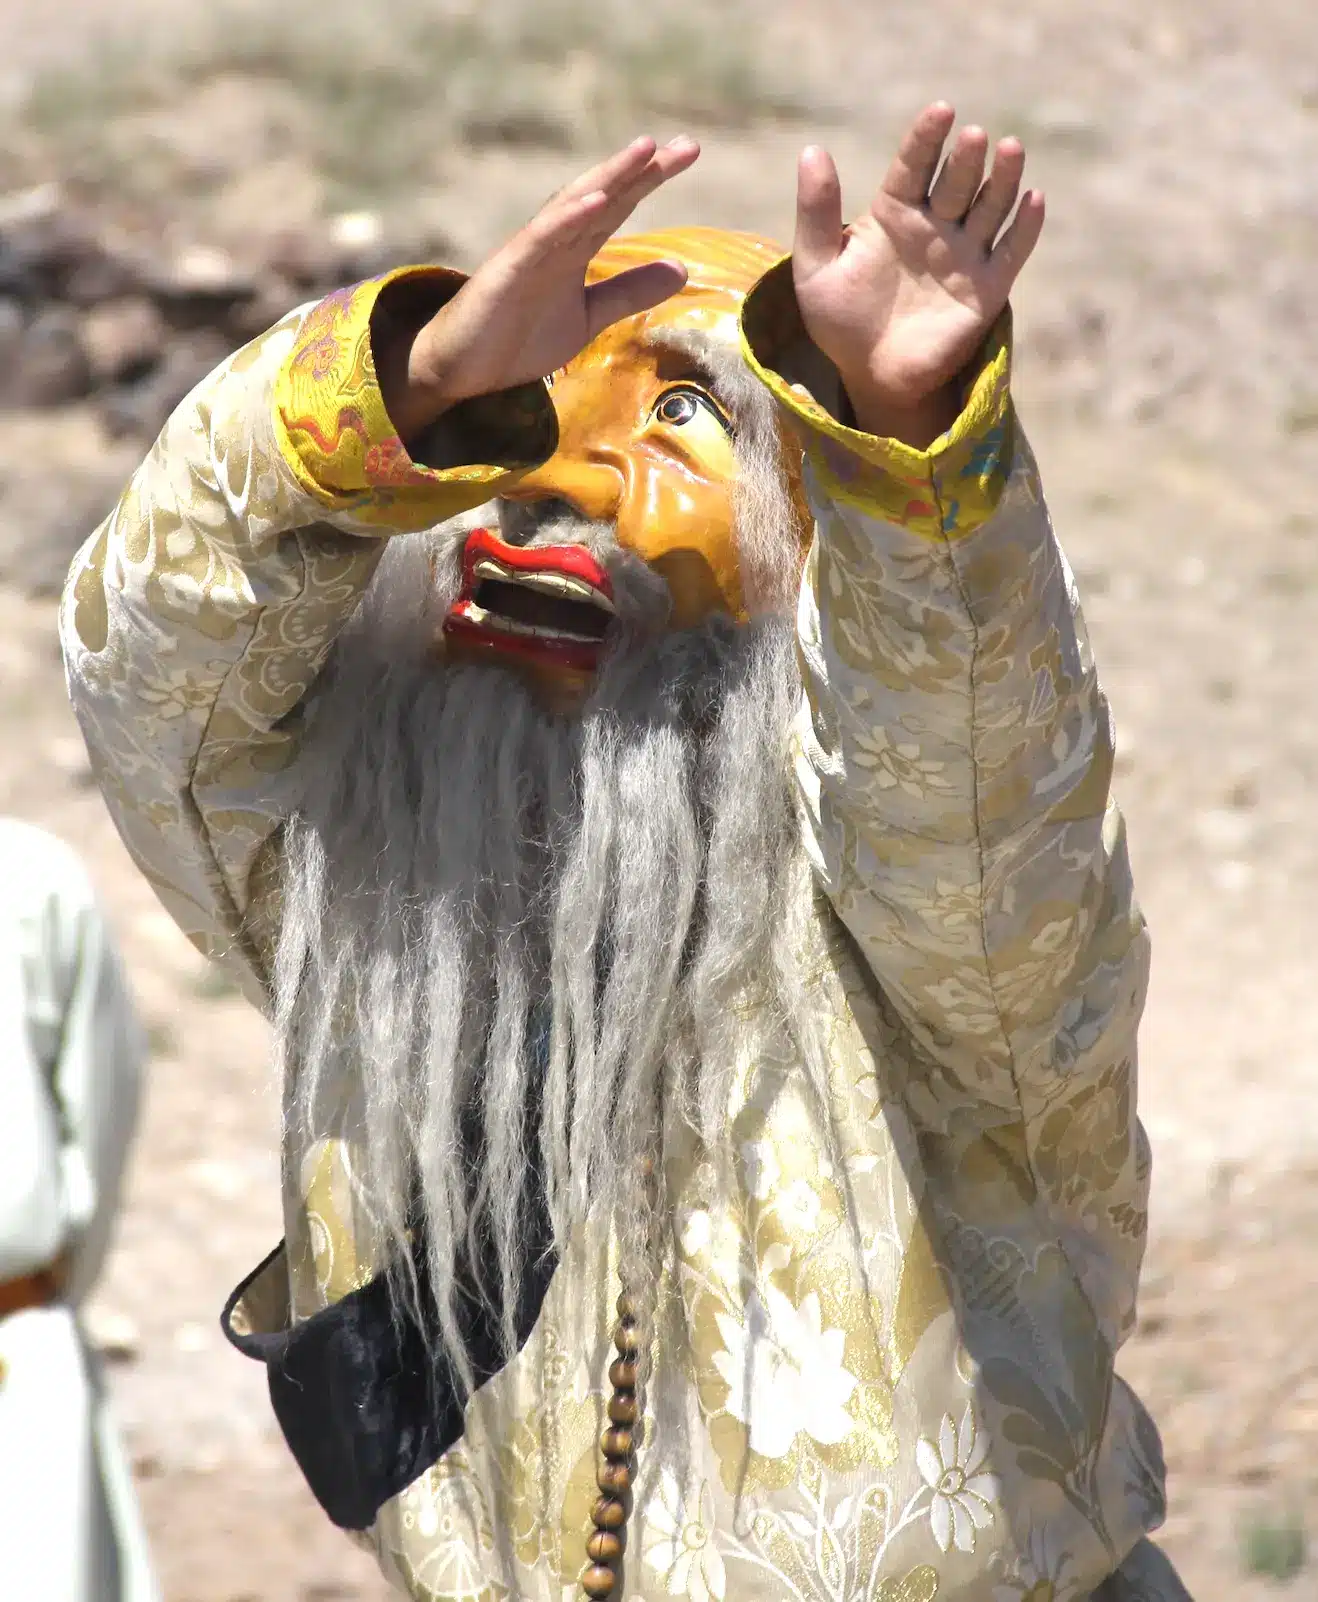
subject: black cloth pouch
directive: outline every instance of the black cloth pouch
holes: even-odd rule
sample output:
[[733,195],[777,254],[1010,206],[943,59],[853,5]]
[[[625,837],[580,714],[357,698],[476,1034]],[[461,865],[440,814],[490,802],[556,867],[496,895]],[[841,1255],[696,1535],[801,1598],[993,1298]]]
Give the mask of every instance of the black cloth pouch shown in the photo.
[[[384,1273],[306,1320],[292,1320],[286,1247],[283,1242],[230,1296],[220,1320],[225,1335],[239,1351],[266,1364],[272,1406],[286,1441],[317,1500],[336,1526],[361,1531],[373,1524],[380,1507],[432,1466],[463,1434],[466,1392],[444,1357],[421,1252],[416,1255],[421,1320],[392,1305]],[[457,1315],[477,1385],[496,1375],[505,1364],[497,1315],[477,1292],[468,1262],[460,1265]],[[516,1336],[519,1351],[531,1333],[556,1266],[545,1214],[534,1207],[517,1288]]]

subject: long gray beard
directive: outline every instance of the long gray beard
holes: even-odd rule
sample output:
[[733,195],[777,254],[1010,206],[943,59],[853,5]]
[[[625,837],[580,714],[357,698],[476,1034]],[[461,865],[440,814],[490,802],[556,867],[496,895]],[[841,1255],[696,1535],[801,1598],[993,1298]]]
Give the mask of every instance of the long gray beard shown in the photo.
[[[459,530],[435,537],[395,540],[358,616],[337,645],[314,709],[302,769],[310,779],[288,831],[275,1006],[291,1152],[339,1136],[351,1145],[354,1229],[393,1270],[403,1298],[417,1295],[409,1233],[422,1224],[431,1294],[448,1357],[470,1379],[457,1319],[461,1250],[480,1271],[479,1293],[499,1316],[505,1353],[515,1349],[515,1287],[527,1253],[526,1175],[534,1167],[543,1183],[554,1249],[562,1253],[587,1220],[609,1219],[633,1247],[669,1216],[662,1189],[666,1155],[694,1140],[723,1169],[732,1078],[757,1051],[790,1048],[802,1010],[792,921],[808,871],[790,793],[788,736],[801,691],[792,622],[779,614],[738,627],[722,617],[683,634],[631,630],[607,659],[579,718],[551,717],[510,673],[484,666],[444,667],[429,648],[454,586]],[[613,574],[620,613],[642,617],[656,599],[641,565]],[[636,1182],[643,1158],[653,1162],[658,1196]]]

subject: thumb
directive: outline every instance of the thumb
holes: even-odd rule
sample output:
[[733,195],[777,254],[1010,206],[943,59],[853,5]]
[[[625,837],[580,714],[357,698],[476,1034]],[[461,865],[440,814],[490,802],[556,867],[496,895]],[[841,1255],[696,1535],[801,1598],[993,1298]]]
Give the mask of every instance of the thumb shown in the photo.
[[624,270],[585,289],[588,338],[592,339],[610,324],[647,310],[681,290],[687,279],[686,268],[679,262],[660,260]]
[[845,239],[841,205],[841,188],[835,164],[830,154],[818,146],[810,145],[802,151],[798,165],[797,206],[793,255],[799,266],[812,271],[828,265],[840,254]]

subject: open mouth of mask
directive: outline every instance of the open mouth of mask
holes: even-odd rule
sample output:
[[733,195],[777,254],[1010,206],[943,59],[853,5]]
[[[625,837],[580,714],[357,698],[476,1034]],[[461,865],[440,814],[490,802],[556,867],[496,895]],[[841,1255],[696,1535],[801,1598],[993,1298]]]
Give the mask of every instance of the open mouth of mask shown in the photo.
[[462,587],[443,624],[445,635],[497,654],[544,661],[593,672],[617,617],[610,576],[586,547],[576,544],[524,546],[509,545],[489,530],[482,527],[471,532],[464,549]]

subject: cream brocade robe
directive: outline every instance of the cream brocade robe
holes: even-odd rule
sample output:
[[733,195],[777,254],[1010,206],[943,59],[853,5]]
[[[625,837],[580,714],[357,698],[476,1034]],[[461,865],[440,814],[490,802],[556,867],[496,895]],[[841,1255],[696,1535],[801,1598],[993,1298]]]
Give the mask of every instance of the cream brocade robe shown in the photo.
[[[817,1035],[834,1094],[832,1155],[796,1062],[743,1062],[727,1121],[741,1183],[734,1205],[718,1207],[697,1156],[672,1176],[680,1204],[679,1316],[662,1330],[622,1598],[703,1602],[1053,1602],[1090,1595],[1167,1600],[1185,1593],[1145,1536],[1163,1517],[1163,1470],[1157,1432],[1112,1366],[1133,1321],[1150,1160],[1135,1114],[1136,1036],[1149,958],[1118,813],[1107,797],[1114,743],[1070,578],[1010,404],[1007,318],[989,342],[959,422],[926,453],[848,430],[773,366],[797,317],[786,263],[761,279],[742,314],[745,355],[794,419],[817,529],[800,590],[799,635],[805,690],[794,744],[801,813],[817,887],[801,918]],[[486,500],[553,449],[552,413],[541,386],[469,404],[450,417],[445,471],[414,464],[393,433],[374,376],[367,322],[383,280],[346,290],[290,318],[225,363],[178,409],[116,509],[74,562],[61,622],[72,693],[110,807],[132,853],[188,936],[266,996],[281,822],[298,783],[299,704],[372,574],[385,534],[423,529]],[[471,1602],[572,1597],[583,1560],[607,1382],[613,1244],[586,1240],[560,1264],[526,1348],[469,1402],[464,1438],[382,1511],[368,1538],[413,1597]],[[248,1320],[306,1316],[375,1274],[349,1201],[350,1139],[286,1152],[288,1249],[249,1299]]]

